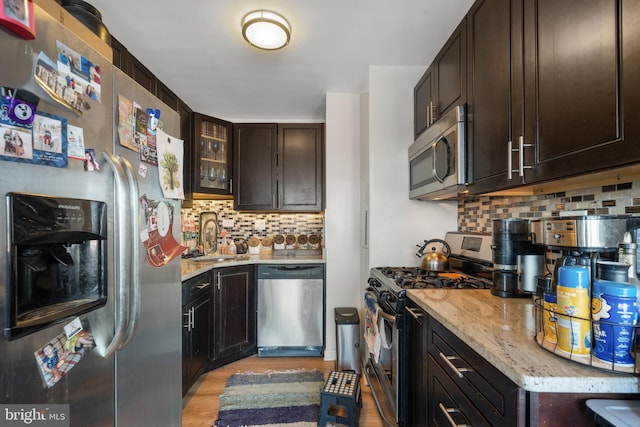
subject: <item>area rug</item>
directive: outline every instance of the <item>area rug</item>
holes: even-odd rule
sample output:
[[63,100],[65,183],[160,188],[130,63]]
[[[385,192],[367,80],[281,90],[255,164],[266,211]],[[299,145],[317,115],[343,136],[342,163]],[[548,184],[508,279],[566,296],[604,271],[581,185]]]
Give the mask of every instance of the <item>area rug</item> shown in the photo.
[[271,371],[264,373],[245,372],[233,374],[229,379],[220,397],[218,418],[213,425],[216,427],[269,426],[295,426],[306,427],[316,426],[318,421],[320,400],[320,392],[324,383],[322,371],[292,370],[290,371]]

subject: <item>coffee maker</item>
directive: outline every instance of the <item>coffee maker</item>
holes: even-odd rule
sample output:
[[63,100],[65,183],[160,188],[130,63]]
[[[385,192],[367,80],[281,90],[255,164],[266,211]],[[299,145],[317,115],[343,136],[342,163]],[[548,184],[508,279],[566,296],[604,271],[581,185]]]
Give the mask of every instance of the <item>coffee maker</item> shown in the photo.
[[545,255],[545,247],[532,241],[529,220],[510,218],[493,220],[492,227],[492,255],[494,268],[493,275],[493,284],[491,290],[492,294],[502,297],[530,297],[535,293],[537,285],[537,277],[544,275]]
[[591,215],[587,216],[573,216],[543,219],[544,237],[544,242],[549,249],[560,251],[561,257],[555,262],[554,277],[557,284],[558,269],[563,266],[583,265],[589,267],[591,274],[590,279],[592,284],[598,273],[597,266],[599,260],[615,261],[619,242],[623,241],[624,235],[627,230],[627,222],[630,216],[626,215]]

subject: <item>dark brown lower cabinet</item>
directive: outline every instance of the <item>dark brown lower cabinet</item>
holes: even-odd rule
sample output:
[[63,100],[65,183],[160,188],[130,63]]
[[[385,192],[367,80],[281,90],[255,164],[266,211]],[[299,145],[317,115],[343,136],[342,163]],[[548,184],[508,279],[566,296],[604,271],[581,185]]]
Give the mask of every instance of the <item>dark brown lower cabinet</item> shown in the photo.
[[207,272],[187,281],[183,282],[183,295],[182,364],[182,391],[184,395],[204,372],[209,369],[209,363],[211,347],[211,305],[210,282],[210,273]]
[[257,353],[256,316],[256,286],[254,265],[218,268],[213,270],[213,313],[212,317],[213,333],[213,348],[211,361],[214,368],[227,364],[253,354]]
[[[409,391],[417,405],[425,401],[428,425],[432,427],[459,425],[488,426],[517,426],[568,425],[583,426],[594,425],[584,406],[587,399],[638,399],[636,394],[572,393],[528,392],[513,382],[449,330],[431,316],[425,315],[427,327],[427,342],[428,354],[424,355],[428,362],[426,368],[419,368],[414,376],[410,371],[410,376],[416,377],[421,369],[426,369],[426,391],[413,389]],[[413,378],[413,387],[419,387],[420,381]],[[416,418],[417,423],[412,425],[425,425]]]
[[428,329],[428,388],[428,419],[430,427],[460,424],[513,427],[525,425],[526,392],[478,354],[454,334],[436,320],[430,317]]
[[407,397],[409,401],[408,418],[406,425],[417,427],[425,427],[429,426],[427,417],[428,387],[427,346],[428,320],[428,315],[414,303],[410,301],[405,309],[407,312],[409,340],[409,366],[407,378],[409,383],[408,387],[409,391]]

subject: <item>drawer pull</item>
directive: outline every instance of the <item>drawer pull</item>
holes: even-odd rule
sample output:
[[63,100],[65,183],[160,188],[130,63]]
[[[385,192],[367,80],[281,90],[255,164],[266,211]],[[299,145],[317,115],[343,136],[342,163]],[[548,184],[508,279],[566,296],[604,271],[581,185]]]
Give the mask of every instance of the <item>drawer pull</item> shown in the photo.
[[452,427],[470,427],[470,425],[465,423],[466,424],[458,424],[454,421],[450,415],[450,413],[459,413],[461,412],[457,409],[451,408],[445,408],[443,404],[439,402],[439,408],[440,410],[444,415],[449,423]]
[[406,311],[416,320],[420,320],[420,318],[424,315],[421,313],[416,313],[416,309],[409,307],[405,307]]
[[455,375],[462,379],[464,376],[463,372],[471,372],[474,370],[467,368],[458,368],[450,361],[454,360],[458,360],[459,358],[455,356],[448,356],[444,355],[441,351],[439,354],[440,358],[444,361],[449,368],[454,371]]
[[210,282],[206,282],[208,283],[205,283],[195,286],[199,289],[197,290],[201,290],[205,289],[210,286]]

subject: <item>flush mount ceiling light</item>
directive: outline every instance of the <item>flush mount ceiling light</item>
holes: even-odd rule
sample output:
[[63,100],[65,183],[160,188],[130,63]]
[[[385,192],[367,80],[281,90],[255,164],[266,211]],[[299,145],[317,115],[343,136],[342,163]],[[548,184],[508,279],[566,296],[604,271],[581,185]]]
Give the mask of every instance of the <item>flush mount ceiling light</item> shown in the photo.
[[286,19],[275,12],[263,10],[259,10],[248,13],[242,20],[242,30],[243,36],[249,44],[258,48],[266,50],[274,50],[279,49],[287,45],[290,41],[291,29],[290,25]]

